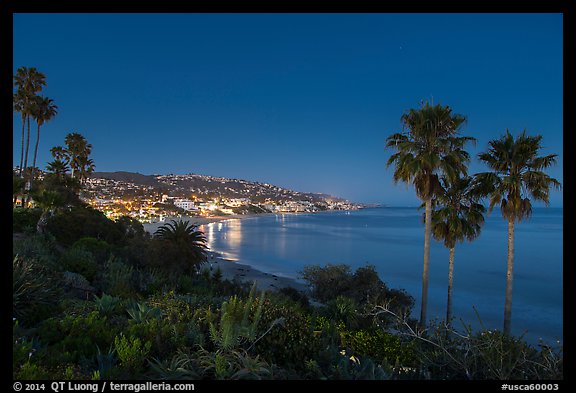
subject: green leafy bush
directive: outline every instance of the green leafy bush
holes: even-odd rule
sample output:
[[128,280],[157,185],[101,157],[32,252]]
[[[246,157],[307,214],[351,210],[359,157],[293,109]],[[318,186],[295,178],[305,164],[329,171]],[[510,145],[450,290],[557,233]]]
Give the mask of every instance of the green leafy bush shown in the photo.
[[263,305],[262,316],[258,336],[262,337],[254,346],[254,351],[265,359],[280,366],[284,366],[300,368],[304,365],[305,361],[312,357],[317,349],[313,327],[308,316],[297,307],[284,304],[277,304],[267,300]]
[[91,237],[85,237],[78,240],[72,245],[72,249],[78,249],[87,251],[91,253],[99,265],[103,265],[108,258],[109,258],[111,249],[110,245],[105,241],[101,240]]
[[103,269],[101,270],[97,279],[96,284],[101,290],[113,296],[125,298],[131,298],[136,296],[138,292],[138,272],[130,265],[125,263],[118,258],[111,256],[105,264]]
[[132,336],[128,338],[122,334],[114,338],[114,345],[121,365],[127,369],[132,375],[141,371],[145,361],[150,351],[152,344],[149,342],[142,343],[140,339]]
[[339,296],[344,296],[354,300],[361,307],[374,304],[388,304],[391,309],[397,313],[409,313],[414,304],[414,299],[403,290],[389,289],[379,277],[373,265],[359,267],[353,275],[349,265],[336,265],[328,264],[324,267],[313,265],[305,266],[301,276],[313,286],[312,296],[321,302],[327,303]]
[[38,332],[40,339],[51,347],[53,361],[57,363],[66,363],[70,362],[75,363],[84,358],[94,358],[98,352],[98,348],[107,348],[112,344],[117,331],[120,327],[114,326],[108,322],[107,317],[103,316],[97,311],[92,311],[87,316],[80,315],[76,316],[70,315],[63,318],[57,317],[50,318],[42,322],[39,327]]
[[115,222],[107,218],[102,212],[92,208],[83,206],[79,207],[77,206],[60,212],[53,216],[47,225],[47,230],[62,244],[66,246],[70,246],[79,240],[85,237],[91,237],[105,241],[112,245],[121,243],[123,236]]
[[416,363],[416,357],[411,345],[402,342],[398,336],[386,332],[382,330],[374,330],[370,331],[364,330],[351,331],[345,330],[340,331],[342,346],[351,350],[354,354],[365,357],[369,357],[378,362],[394,366],[398,365],[405,366],[414,366]]
[[90,251],[79,248],[70,248],[60,257],[60,264],[63,270],[79,274],[85,277],[90,282],[92,283],[99,269],[99,266],[94,256]]

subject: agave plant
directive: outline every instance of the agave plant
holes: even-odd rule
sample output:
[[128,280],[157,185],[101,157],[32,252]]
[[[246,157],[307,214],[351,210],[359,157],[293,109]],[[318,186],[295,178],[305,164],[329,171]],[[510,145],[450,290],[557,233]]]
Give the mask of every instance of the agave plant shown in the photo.
[[121,300],[117,297],[116,297],[103,293],[101,297],[94,295],[94,301],[96,305],[96,309],[102,314],[108,316],[112,314],[116,309]]
[[190,356],[183,352],[179,351],[172,359],[166,360],[160,360],[155,358],[149,361],[151,371],[151,375],[154,379],[167,380],[188,380],[199,379],[200,377],[194,368],[194,363]]
[[126,309],[127,312],[133,320],[137,323],[142,323],[148,321],[152,319],[159,318],[162,314],[161,310],[155,307],[151,307],[144,303],[137,303],[133,306]]

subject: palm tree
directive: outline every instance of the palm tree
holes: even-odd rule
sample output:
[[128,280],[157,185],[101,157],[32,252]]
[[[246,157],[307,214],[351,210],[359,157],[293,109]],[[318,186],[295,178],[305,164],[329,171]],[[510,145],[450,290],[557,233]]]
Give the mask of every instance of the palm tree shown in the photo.
[[466,164],[469,160],[469,155],[463,148],[466,142],[475,138],[457,136],[460,128],[465,121],[465,117],[461,115],[452,113],[451,107],[438,105],[432,106],[426,103],[419,109],[410,109],[400,118],[407,132],[393,134],[386,139],[386,147],[398,151],[388,159],[387,166],[395,164],[393,179],[395,183],[399,181],[414,184],[417,196],[425,203],[425,225],[423,269],[422,282],[422,297],[420,325],[425,327],[427,304],[429,257],[431,222],[432,199],[441,189],[439,178],[440,173],[452,179],[461,173],[465,175],[467,171]]
[[57,177],[61,179],[65,176],[68,170],[69,169],[67,164],[63,160],[56,158],[55,160],[49,163],[48,164],[46,168],[48,172],[52,173],[53,174]]
[[[24,156],[24,164],[20,163],[20,176],[22,176],[23,169],[27,167],[27,163],[30,140],[30,118],[33,108],[33,104],[36,94],[39,93],[46,84],[46,77],[35,68],[20,67],[17,71],[14,77],[14,83],[17,88],[17,92],[14,96],[15,105],[15,109],[22,114],[23,125],[22,140],[22,148],[21,157]],[[25,152],[24,154],[24,122],[27,122],[27,132]]]
[[530,198],[549,204],[549,195],[550,187],[561,188],[560,182],[541,171],[555,164],[557,155],[538,156],[541,145],[542,135],[528,136],[524,130],[515,140],[507,129],[505,134],[499,139],[490,141],[488,151],[478,155],[479,159],[485,162],[492,172],[477,173],[476,178],[478,184],[489,198],[489,213],[498,203],[504,219],[508,221],[508,246],[505,305],[504,310],[504,334],[510,334],[511,328],[512,293],[514,257],[514,230],[515,222],[519,222],[530,217],[532,212],[532,206]]
[[[54,118],[57,113],[58,108],[50,98],[41,96],[42,97],[36,97],[35,104],[33,108],[32,115],[37,123],[37,135],[33,159],[33,167],[37,166],[36,165],[37,154],[40,136],[40,129],[42,125],[46,122]],[[34,171],[31,177],[31,181],[35,180],[34,179]]]
[[58,146],[51,148],[51,153],[56,160],[64,162],[70,169],[72,178],[78,178],[81,183],[95,169],[94,161],[88,157],[90,156],[92,149],[92,145],[88,143],[84,136],[78,133],[69,133],[65,138],[66,147]]
[[[21,114],[22,124],[21,150],[21,152],[19,167],[19,177],[22,177],[23,163],[24,149],[25,133],[26,111],[26,100],[24,95],[22,91],[19,91],[13,95],[13,106],[15,111]],[[23,189],[24,184],[22,184]]]
[[196,272],[198,266],[207,261],[207,240],[202,231],[197,230],[197,225],[181,219],[177,221],[174,220],[161,226],[155,231],[154,236],[158,239],[168,243],[176,247],[183,256],[183,261],[188,266],[177,266],[185,271],[192,272]]
[[439,241],[443,241],[444,245],[449,249],[449,266],[446,323],[450,326],[452,318],[452,298],[455,245],[465,240],[472,241],[479,236],[484,220],[485,207],[478,202],[480,196],[474,186],[473,177],[466,176],[457,178],[451,181],[444,176],[441,181],[444,190],[436,196],[435,204],[440,207],[432,212],[432,233],[434,238]]
[[65,150],[67,155],[69,166],[70,164],[72,178],[75,178],[75,172],[80,171],[79,177],[81,178],[84,166],[88,157],[91,153],[92,145],[87,143],[86,139],[80,133],[70,133],[65,138],[65,143],[67,147]]

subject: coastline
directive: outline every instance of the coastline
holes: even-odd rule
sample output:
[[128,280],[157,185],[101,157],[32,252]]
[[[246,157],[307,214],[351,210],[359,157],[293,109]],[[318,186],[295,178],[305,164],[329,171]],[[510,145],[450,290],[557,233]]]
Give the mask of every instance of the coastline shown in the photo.
[[[219,268],[222,273],[222,279],[232,281],[236,279],[245,282],[256,283],[258,291],[272,291],[287,287],[291,287],[299,291],[307,293],[309,292],[307,285],[298,281],[293,278],[278,276],[235,261],[223,258],[217,251],[210,250],[208,254],[208,261],[206,266],[213,273]],[[223,216],[203,217],[174,216],[165,218],[164,222],[144,223],[144,230],[152,234],[161,226],[172,220],[176,220],[181,219],[192,223],[198,226],[229,220],[253,218],[274,215],[279,213],[262,213],[258,214],[234,215]],[[283,213],[286,214],[303,214],[301,213]]]
[[210,252],[209,254],[207,267],[214,273],[219,268],[222,273],[222,278],[232,281],[237,280],[252,283],[256,282],[257,289],[260,291],[273,291],[288,287],[290,287],[305,293],[309,292],[307,284],[299,282],[292,278],[279,276],[263,271],[254,268],[254,267],[231,260],[223,258],[216,252]]

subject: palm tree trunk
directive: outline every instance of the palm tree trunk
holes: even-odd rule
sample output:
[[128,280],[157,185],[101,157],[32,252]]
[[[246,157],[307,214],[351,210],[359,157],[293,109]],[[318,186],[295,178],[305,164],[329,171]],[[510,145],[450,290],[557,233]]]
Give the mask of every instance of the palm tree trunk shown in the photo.
[[448,283],[447,306],[446,322],[449,327],[451,325],[452,313],[452,299],[453,277],[454,254],[455,247],[450,248],[449,261]]
[[423,270],[422,279],[422,292],[421,309],[420,324],[423,329],[426,324],[427,300],[428,296],[429,264],[430,244],[431,222],[431,206],[432,202],[430,198],[425,201],[425,225],[424,248]]
[[[24,160],[24,177],[25,181],[24,186],[24,190],[26,190],[28,181],[26,180],[27,178],[28,158],[30,139],[30,116],[27,116],[27,138],[25,151]],[[23,206],[28,200],[28,196],[24,194],[23,199]]]
[[26,178],[26,171],[28,163],[28,157],[30,138],[30,118],[28,115],[27,120],[27,137],[25,150],[24,163],[24,174]]
[[23,174],[23,163],[24,149],[25,129],[25,125],[26,119],[24,115],[22,115],[22,129],[21,148],[21,154],[19,170],[19,177],[22,178]]
[[33,160],[32,170],[31,177],[31,187],[34,180],[35,174],[36,163],[38,146],[39,145],[40,131],[40,124],[38,124],[37,131],[37,136],[34,153]]
[[514,220],[512,219],[508,221],[508,251],[507,264],[506,287],[506,293],[504,315],[504,333],[509,335],[511,331],[511,322],[512,300],[513,276],[514,252]]

